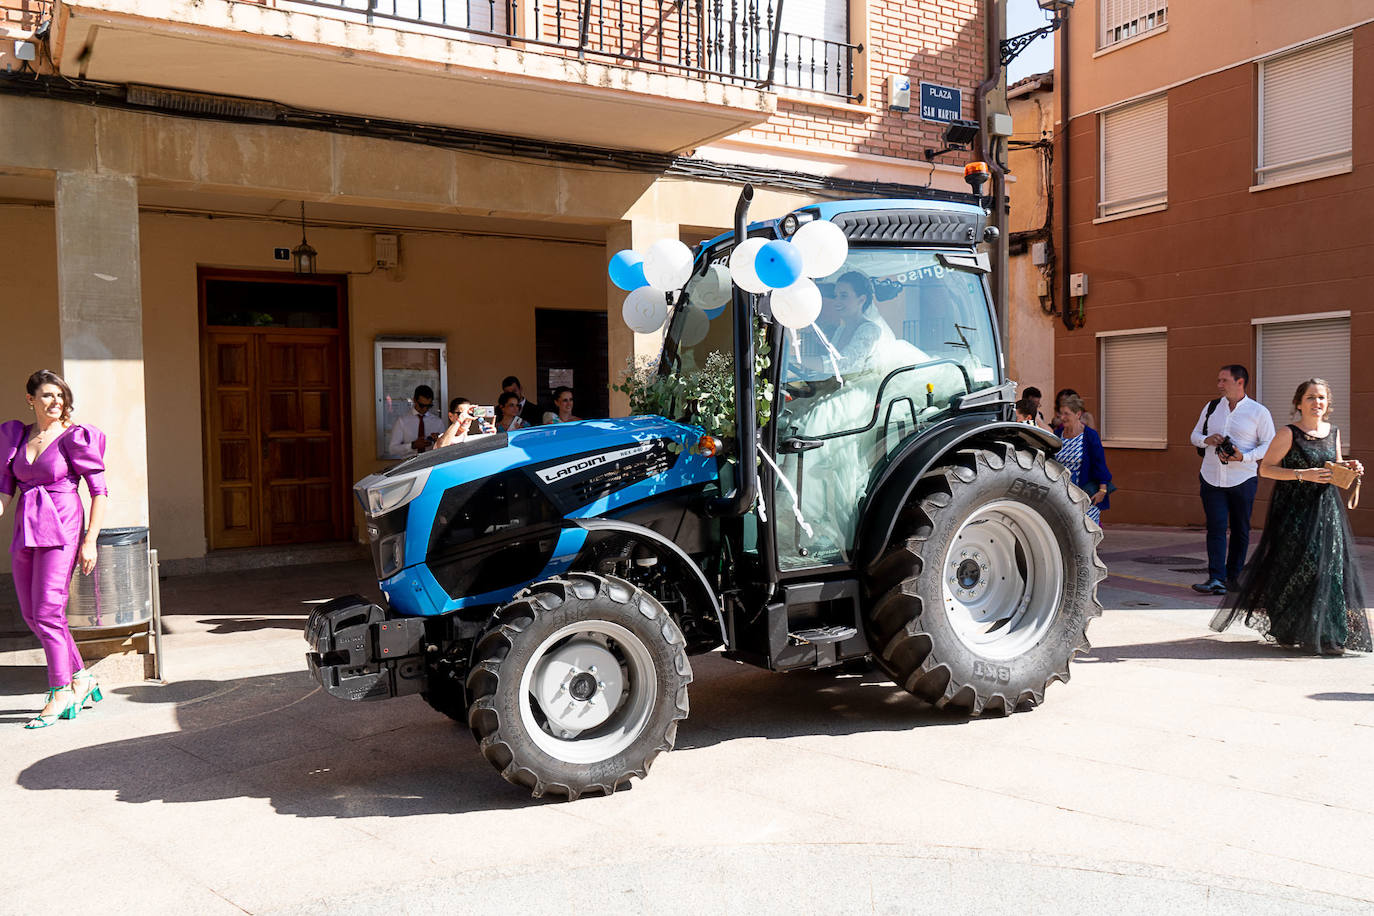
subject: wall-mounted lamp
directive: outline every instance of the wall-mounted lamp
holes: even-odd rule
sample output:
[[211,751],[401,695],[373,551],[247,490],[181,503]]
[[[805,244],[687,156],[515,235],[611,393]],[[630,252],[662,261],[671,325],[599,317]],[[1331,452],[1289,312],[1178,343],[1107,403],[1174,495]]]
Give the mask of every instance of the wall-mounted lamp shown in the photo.
[[291,250],[295,275],[313,275],[316,269],[317,253],[315,249],[309,245],[306,239],[304,203],[302,200],[301,205],[301,220],[302,238],[300,244]]
[[962,151],[968,150],[979,131],[979,125],[977,121],[956,119],[949,122],[944,130],[943,139],[945,146],[941,149],[926,148],[923,153],[927,161],[932,161],[938,156],[950,151],[958,150]]
[[1005,67],[1036,39],[1054,32],[1066,21],[1068,10],[1074,6],[1075,0],[1036,0],[1040,9],[1051,16],[1050,22],[1041,28],[1005,39],[1000,44],[1001,65]]

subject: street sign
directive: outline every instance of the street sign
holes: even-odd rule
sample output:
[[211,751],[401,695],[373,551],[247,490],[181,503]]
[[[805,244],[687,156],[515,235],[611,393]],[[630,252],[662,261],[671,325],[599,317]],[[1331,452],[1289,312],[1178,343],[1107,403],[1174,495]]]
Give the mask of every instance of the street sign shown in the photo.
[[920,81],[919,88],[920,119],[950,123],[961,118],[961,89]]

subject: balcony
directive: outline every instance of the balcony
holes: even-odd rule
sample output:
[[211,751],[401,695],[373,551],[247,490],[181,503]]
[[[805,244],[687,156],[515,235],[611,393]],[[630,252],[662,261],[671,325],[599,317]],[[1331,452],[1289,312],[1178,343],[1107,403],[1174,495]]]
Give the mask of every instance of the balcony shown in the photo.
[[775,112],[777,86],[838,100],[854,99],[855,46],[782,33],[769,0],[308,0],[76,0],[59,2],[52,29],[53,60],[63,76],[267,100],[298,108],[614,148],[678,153],[761,123]]

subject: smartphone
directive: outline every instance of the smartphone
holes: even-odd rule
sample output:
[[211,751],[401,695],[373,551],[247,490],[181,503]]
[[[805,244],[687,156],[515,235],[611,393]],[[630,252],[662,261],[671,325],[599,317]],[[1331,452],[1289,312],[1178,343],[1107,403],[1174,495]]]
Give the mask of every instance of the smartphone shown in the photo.
[[494,406],[488,405],[472,405],[472,415],[477,418],[491,420],[495,418],[496,414],[496,410]]

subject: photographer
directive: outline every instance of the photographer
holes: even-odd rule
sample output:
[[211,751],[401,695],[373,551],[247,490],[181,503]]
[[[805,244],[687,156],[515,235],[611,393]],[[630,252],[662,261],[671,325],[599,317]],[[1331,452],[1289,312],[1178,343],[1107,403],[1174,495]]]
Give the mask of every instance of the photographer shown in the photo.
[[1248,552],[1251,512],[1258,484],[1258,466],[1275,434],[1272,417],[1265,407],[1247,396],[1249,373],[1243,365],[1233,364],[1221,367],[1216,381],[1220,396],[1205,406],[1191,435],[1191,440],[1202,456],[1200,491],[1207,522],[1207,545],[1209,561],[1209,580],[1191,586],[1196,591],[1206,594],[1224,594],[1234,587]]
[[494,432],[490,418],[477,413],[483,409],[463,397],[456,397],[450,403],[448,413],[449,425],[435,443],[434,448],[441,448]]

